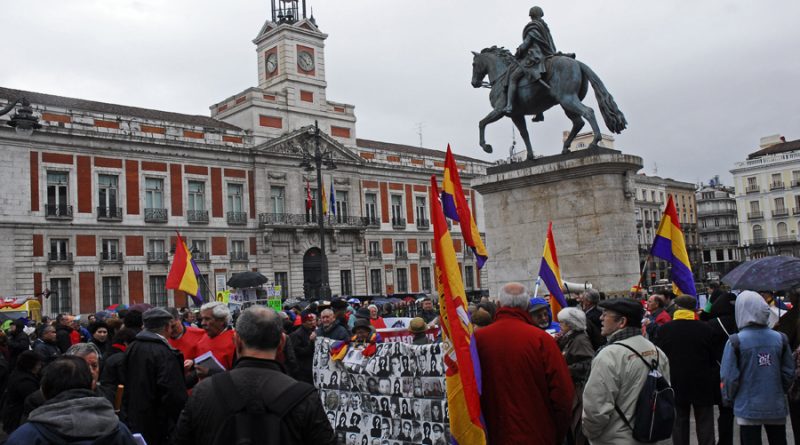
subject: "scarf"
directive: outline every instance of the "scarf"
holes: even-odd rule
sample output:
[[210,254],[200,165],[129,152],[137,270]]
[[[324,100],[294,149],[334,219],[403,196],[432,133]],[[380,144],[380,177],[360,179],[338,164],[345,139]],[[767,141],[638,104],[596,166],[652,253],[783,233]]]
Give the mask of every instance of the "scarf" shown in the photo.
[[120,350],[122,353],[126,352],[127,345],[115,343],[116,344],[112,344],[112,348],[113,347]]
[[680,309],[676,310],[673,316],[673,320],[695,320],[696,316],[695,312],[687,309]]
[[357,341],[357,336],[355,335],[348,340],[337,341],[330,346],[330,357],[335,361],[341,360],[347,355],[348,348],[351,343],[356,347],[363,347],[362,355],[369,358],[377,352],[377,342],[383,341],[377,332],[373,332],[366,341]]

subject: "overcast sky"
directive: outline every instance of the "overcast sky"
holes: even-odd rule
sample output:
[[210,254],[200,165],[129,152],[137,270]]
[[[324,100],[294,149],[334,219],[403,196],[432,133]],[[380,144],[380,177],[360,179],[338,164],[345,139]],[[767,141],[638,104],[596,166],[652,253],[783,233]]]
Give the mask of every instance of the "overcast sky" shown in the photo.
[[[724,1],[552,0],[540,2],[559,51],[574,52],[598,73],[626,116],[630,127],[616,138],[616,149],[642,156],[649,175],[657,164],[658,174],[696,183],[719,173],[727,181],[732,164],[758,148],[759,137],[779,133],[791,140],[800,138],[800,29],[798,0],[764,1],[739,0]],[[170,111],[208,115],[208,106],[257,84],[256,56],[252,40],[270,14],[269,0],[39,0],[2,2],[0,25],[4,38],[0,53],[0,86]],[[496,153],[484,154],[478,145],[477,122],[489,112],[488,90],[470,87],[472,51],[497,44],[514,50],[519,43],[531,3],[515,0],[492,2],[469,0],[308,0],[321,29],[329,35],[325,50],[329,99],[356,105],[357,137],[414,145],[419,145],[418,127],[421,123],[424,147],[444,149],[449,141],[456,152],[492,161],[507,156],[514,125],[506,118],[488,127],[487,136]],[[529,124],[536,154],[560,153],[561,133],[571,125],[559,108],[549,110],[543,123]],[[591,92],[586,104],[597,108]]]

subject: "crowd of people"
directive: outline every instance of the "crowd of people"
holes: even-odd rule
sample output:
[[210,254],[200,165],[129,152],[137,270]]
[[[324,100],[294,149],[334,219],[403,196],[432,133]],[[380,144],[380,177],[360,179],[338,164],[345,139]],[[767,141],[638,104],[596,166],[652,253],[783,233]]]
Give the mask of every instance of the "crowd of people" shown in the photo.
[[[274,437],[281,444],[335,444],[338,439],[314,386],[313,368],[316,339],[324,337],[358,346],[381,341],[376,331],[387,327],[385,317],[394,315],[391,307],[337,299],[308,305],[293,302],[279,312],[257,305],[238,313],[235,322],[227,305],[217,302],[206,303],[195,312],[185,308],[155,308],[94,313],[83,320],[65,313],[38,323],[15,320],[0,337],[0,420],[11,444],[87,442],[133,444],[139,434],[148,445],[229,443],[232,437]],[[690,444],[690,415],[695,419],[698,444],[732,444],[734,425],[738,425],[743,445],[760,443],[763,426],[771,445],[787,442],[786,419],[789,415],[796,435],[800,430],[800,376],[796,375],[800,332],[800,294],[789,292],[790,310],[772,293],[741,292],[737,295],[711,286],[707,305],[700,309],[695,298],[665,291],[639,298],[604,298],[600,292],[589,289],[555,315],[546,299],[532,297],[522,284],[508,282],[493,300],[484,298],[469,306],[483,383],[481,402],[489,444],[638,444],[632,433],[640,389],[652,371],[665,378],[674,390],[675,413],[671,439],[676,445]],[[432,342],[426,332],[439,321],[433,300],[425,298],[408,326],[415,345]]]

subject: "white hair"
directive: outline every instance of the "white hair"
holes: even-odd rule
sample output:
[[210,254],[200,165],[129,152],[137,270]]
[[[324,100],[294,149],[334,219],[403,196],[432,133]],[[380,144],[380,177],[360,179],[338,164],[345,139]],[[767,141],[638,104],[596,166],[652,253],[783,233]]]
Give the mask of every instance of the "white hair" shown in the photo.
[[225,319],[226,324],[230,324],[231,318],[231,314],[229,309],[225,303],[215,301],[206,303],[201,306],[201,311],[210,310],[212,311],[212,316],[216,319]]
[[378,307],[374,304],[370,304],[368,307],[369,310],[373,310],[371,309],[375,308],[373,309],[378,310]]
[[498,294],[498,301],[500,306],[518,308],[527,310],[529,302],[529,293],[527,288],[523,285],[516,282],[512,282],[504,285],[500,290]]
[[586,330],[587,324],[585,313],[580,309],[573,307],[568,307],[559,311],[557,315],[558,322],[560,323],[569,325],[572,330],[579,331]]

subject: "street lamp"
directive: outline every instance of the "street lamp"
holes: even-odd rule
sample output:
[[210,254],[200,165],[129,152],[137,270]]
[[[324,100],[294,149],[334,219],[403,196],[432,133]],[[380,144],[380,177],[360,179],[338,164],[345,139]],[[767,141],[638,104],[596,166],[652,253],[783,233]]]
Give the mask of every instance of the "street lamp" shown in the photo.
[[328,266],[327,257],[325,249],[325,231],[323,213],[322,190],[323,190],[322,171],[323,163],[327,169],[332,170],[337,168],[333,160],[333,154],[330,149],[320,150],[320,131],[316,120],[314,127],[309,129],[308,133],[314,136],[314,152],[312,153],[305,148],[301,148],[302,160],[300,164],[306,171],[312,171],[316,170],[317,174],[316,183],[317,181],[317,213],[321,255],[321,280],[319,292],[319,297],[327,300],[330,296],[330,288],[328,278]]
[[38,118],[33,115],[33,112],[29,102],[26,98],[22,97],[11,102],[4,108],[0,112],[0,116],[4,115],[12,111],[17,104],[22,104],[17,111],[7,123],[9,126],[14,127],[18,135],[29,137],[35,129],[41,128],[41,124],[38,123]]

